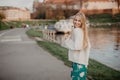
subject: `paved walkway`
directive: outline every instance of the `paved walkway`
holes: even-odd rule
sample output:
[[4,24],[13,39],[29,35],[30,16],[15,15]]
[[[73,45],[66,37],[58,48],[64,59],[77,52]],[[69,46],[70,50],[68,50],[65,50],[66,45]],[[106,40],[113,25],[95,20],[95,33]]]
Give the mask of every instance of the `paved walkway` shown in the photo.
[[63,62],[59,60],[54,57],[37,45],[35,41],[28,38],[25,33],[25,29],[21,29],[15,29],[7,31],[7,32],[0,35],[0,80],[70,80],[70,68],[66,67]]

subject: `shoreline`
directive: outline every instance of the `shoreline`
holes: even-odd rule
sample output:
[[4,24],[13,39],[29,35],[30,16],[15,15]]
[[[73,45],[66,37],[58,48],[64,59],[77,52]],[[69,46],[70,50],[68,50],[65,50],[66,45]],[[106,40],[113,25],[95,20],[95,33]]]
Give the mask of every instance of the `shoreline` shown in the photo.
[[92,22],[91,21],[90,26],[94,27],[105,26],[110,26],[115,25],[116,26],[120,25],[120,22],[108,23],[110,22],[106,23],[96,23]]

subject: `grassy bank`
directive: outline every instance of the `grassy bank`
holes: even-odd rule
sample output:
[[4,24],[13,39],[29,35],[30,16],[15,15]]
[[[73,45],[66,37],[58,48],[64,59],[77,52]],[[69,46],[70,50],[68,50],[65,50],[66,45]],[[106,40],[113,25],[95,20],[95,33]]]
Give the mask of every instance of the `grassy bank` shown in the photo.
[[28,24],[30,26],[37,26],[44,25],[48,24],[46,25],[51,24],[53,24],[57,21],[53,20],[32,20],[30,21],[4,21],[1,23],[0,30],[9,29],[10,29],[11,26],[14,28],[18,27],[16,28],[22,27],[23,24]]
[[[120,72],[119,72],[108,67],[94,60],[91,59],[89,60],[88,73],[87,73],[90,77],[91,75],[93,79],[96,80],[116,80],[120,78]],[[38,44],[40,44],[38,45],[42,47],[49,52],[54,56],[63,61],[65,64],[66,65],[70,67],[71,66],[71,62],[68,61],[67,52],[68,50],[66,48],[62,47],[58,44],[46,41],[37,41]],[[28,32],[27,30],[27,35],[28,33],[30,37],[31,35],[34,36],[32,35],[33,33],[35,37],[35,35],[38,36],[38,32],[40,31],[35,30],[29,30]],[[40,32],[39,35],[43,34]]]
[[34,29],[29,29],[26,33],[28,36],[33,37],[43,37],[43,35],[41,31],[37,31],[37,29],[32,28]]
[[[93,79],[96,80],[115,80],[120,78],[120,72],[114,70],[100,63],[95,61],[95,60],[90,59],[89,62],[88,70],[88,74],[90,77],[91,75]],[[67,53],[67,49],[66,49],[62,47],[58,44],[44,41],[38,41],[38,44],[46,50],[48,51],[54,56],[63,61],[66,65],[70,67],[71,66],[71,62],[68,61]]]
[[[24,24],[27,24],[31,26],[42,25],[49,24],[53,24],[57,21],[53,20],[31,20],[29,21],[6,21],[2,22],[0,26],[0,30],[8,29],[11,27],[9,26],[17,27],[21,27],[23,23]],[[115,15],[114,16],[110,14],[101,14],[87,15],[86,16],[90,22],[90,23],[94,25],[95,24],[99,24],[103,23],[103,24],[102,26],[105,27],[103,26],[104,24],[105,23],[115,23],[120,22],[120,13]]]
[[119,14],[115,14],[114,16],[111,14],[98,14],[90,15],[86,15],[90,22],[91,23],[113,23],[120,22],[120,12]]

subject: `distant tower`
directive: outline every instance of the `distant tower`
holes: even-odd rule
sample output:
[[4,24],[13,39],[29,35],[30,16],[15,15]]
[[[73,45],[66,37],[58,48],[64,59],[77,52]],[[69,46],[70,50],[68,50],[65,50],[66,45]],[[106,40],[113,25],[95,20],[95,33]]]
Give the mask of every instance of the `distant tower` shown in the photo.
[[39,3],[39,0],[34,0],[33,5],[33,12],[35,12],[37,7],[38,7]]

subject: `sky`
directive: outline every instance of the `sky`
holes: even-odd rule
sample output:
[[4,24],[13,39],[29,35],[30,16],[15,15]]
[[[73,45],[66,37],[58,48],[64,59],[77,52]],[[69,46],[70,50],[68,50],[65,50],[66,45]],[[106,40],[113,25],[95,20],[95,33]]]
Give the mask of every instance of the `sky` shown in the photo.
[[[0,6],[11,6],[16,7],[25,8],[23,7],[27,8],[32,12],[33,1],[35,0],[0,0]],[[44,0],[39,0],[41,2]]]

